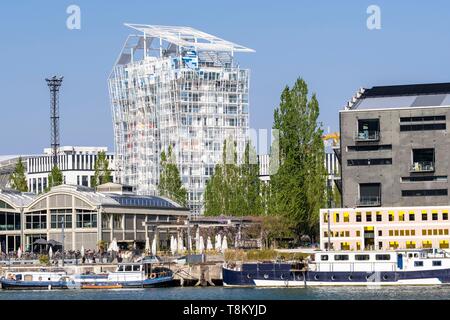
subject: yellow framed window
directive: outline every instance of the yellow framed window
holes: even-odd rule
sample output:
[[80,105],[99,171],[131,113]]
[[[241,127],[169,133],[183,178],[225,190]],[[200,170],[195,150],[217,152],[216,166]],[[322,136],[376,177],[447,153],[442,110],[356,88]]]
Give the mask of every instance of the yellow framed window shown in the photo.
[[388,213],[389,217],[389,221],[394,221],[394,211],[389,211]]
[[413,241],[407,241],[406,244],[406,248],[409,249],[415,249],[416,247],[416,243]]
[[440,245],[439,245],[441,249],[448,249],[449,247],[449,241],[445,240],[441,240],[440,243]]
[[382,222],[382,216],[381,212],[376,212],[376,221],[378,222]]
[[335,212],[334,215],[334,221],[335,223],[339,223],[339,213]]
[[433,235],[438,235],[438,230],[437,229],[433,229]]
[[393,236],[394,234],[393,230],[389,230],[389,236]]
[[405,234],[404,235],[404,230],[400,230],[400,236],[404,236]]
[[414,236],[415,236],[415,230],[413,230],[415,229],[411,230],[411,235]]
[[344,212],[344,222],[348,222],[347,223],[350,221],[349,217],[349,213],[348,212]]
[[449,230],[448,229],[444,229],[444,235],[449,235]]
[[395,232],[395,236],[399,236],[399,230],[395,230],[394,234]]
[[356,212],[356,222],[362,222],[362,217],[361,212]]
[[323,217],[324,221],[324,223],[328,223],[328,213],[324,213]]
[[430,235],[432,235],[432,229],[428,229],[428,230],[427,234]]
[[350,250],[350,244],[347,242],[342,242],[341,245],[341,250]]
[[399,212],[399,221],[406,221],[404,220],[405,214],[403,212]]
[[422,241],[422,247],[425,248],[432,248],[432,242],[428,240],[424,241]]
[[361,232],[358,230],[356,232],[356,236],[359,237],[360,237]]
[[408,236],[410,235],[410,230],[405,230],[405,235]]
[[356,245],[357,250],[361,250],[361,243],[359,242],[357,242]]
[[395,249],[397,249],[399,247],[399,243],[396,241],[393,241],[389,242],[389,247]]

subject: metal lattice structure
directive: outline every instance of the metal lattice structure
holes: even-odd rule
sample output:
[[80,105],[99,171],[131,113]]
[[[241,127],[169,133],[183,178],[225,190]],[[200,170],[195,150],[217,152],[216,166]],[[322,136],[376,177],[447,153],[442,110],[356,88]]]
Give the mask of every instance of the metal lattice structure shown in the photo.
[[51,147],[53,151],[52,153],[53,161],[52,160],[53,166],[57,166],[58,163],[57,158],[60,145],[59,130],[59,91],[63,81],[63,77],[59,78],[55,76],[50,79],[46,79],[46,81],[50,90],[51,100],[51,113],[50,117],[51,121]]
[[234,52],[254,52],[253,50],[188,27],[174,27],[125,24],[140,33],[129,36],[114,67],[109,79],[109,85],[115,137],[116,165],[122,183],[133,186],[139,194],[156,194],[160,171],[160,153],[171,145],[184,185],[188,190],[190,207],[193,213],[201,213],[204,188],[207,181],[213,173],[214,166],[222,159],[222,147],[225,139],[233,139],[237,145],[238,160],[242,157],[247,139],[249,124],[249,70],[240,68],[234,61]]

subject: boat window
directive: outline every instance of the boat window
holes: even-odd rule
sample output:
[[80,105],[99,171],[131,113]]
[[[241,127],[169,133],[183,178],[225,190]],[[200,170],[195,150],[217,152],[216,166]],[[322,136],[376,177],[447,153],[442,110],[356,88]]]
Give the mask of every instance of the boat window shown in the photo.
[[328,255],[321,255],[321,261],[328,261],[329,259]]
[[414,264],[415,267],[423,267],[423,261],[415,261]]
[[434,261],[432,263],[433,266],[442,266],[442,261],[438,260]]
[[125,271],[132,271],[132,266],[130,265],[126,265],[125,267]]
[[133,271],[140,271],[140,266],[139,265],[135,265],[134,267],[133,265]]
[[15,279],[19,281],[22,280],[22,274],[17,274],[15,278]]
[[410,252],[408,255],[408,258],[412,258],[413,256],[412,252],[411,254]]
[[335,255],[335,261],[345,261],[349,260],[349,256],[347,255]]
[[355,255],[355,260],[359,261],[370,260],[370,256],[368,255],[362,254],[359,254]]
[[123,265],[121,265],[118,267],[118,271],[124,271]]
[[382,254],[377,254],[376,256],[376,260],[381,261],[386,261],[390,260],[391,256],[390,258],[390,255]]
[[33,276],[31,275],[25,275],[24,277],[24,281],[32,281],[33,280]]

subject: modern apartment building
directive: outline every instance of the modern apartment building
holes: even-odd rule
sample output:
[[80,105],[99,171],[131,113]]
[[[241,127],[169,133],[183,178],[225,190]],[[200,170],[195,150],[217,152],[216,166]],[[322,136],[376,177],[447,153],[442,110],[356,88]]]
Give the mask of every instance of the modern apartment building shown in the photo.
[[115,140],[116,163],[120,181],[125,184],[133,186],[139,194],[156,194],[160,172],[160,154],[171,146],[184,184],[188,191],[188,203],[193,213],[201,213],[203,208],[203,194],[206,183],[213,173],[215,165],[221,160],[224,139],[233,139],[236,143],[238,159],[242,159],[248,137],[249,119],[249,70],[241,68],[235,60],[235,54],[241,52],[254,52],[253,50],[189,27],[176,27],[127,24],[137,34],[129,35],[109,78],[109,86],[112,109]]
[[340,150],[343,208],[367,207],[403,207],[444,206],[450,204],[448,177],[450,173],[450,138],[447,128],[447,124],[450,118],[450,83],[441,83],[437,84],[426,84],[374,87],[370,89],[361,89],[357,94],[340,113]]

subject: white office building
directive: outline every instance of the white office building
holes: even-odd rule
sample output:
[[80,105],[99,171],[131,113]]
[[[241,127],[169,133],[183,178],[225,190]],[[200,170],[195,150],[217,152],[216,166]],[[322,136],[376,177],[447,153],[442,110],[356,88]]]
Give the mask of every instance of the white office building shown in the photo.
[[[115,171],[114,154],[108,152],[107,147],[81,147],[66,146],[60,147],[57,160],[59,169],[62,171],[64,184],[77,185],[82,186],[91,187],[91,178],[95,175],[94,166],[99,152],[104,151],[109,162],[109,167],[114,182],[115,180]],[[26,176],[28,184],[28,191],[34,193],[42,193],[48,186],[48,177],[51,172],[53,165],[52,152],[52,148],[46,148],[43,155],[26,156],[26,165],[27,171]]]
[[157,194],[160,171],[160,153],[172,146],[183,184],[188,190],[188,204],[193,213],[201,214],[203,207],[203,194],[206,183],[213,173],[214,167],[222,158],[222,149],[224,140],[232,138],[237,144],[238,162],[242,159],[248,134],[249,122],[249,70],[241,68],[235,61],[235,52],[254,52],[253,50],[188,27],[174,27],[127,24],[135,33],[128,37],[110,76],[109,83],[115,138],[116,163],[120,182],[134,187],[139,194],[148,195]]

